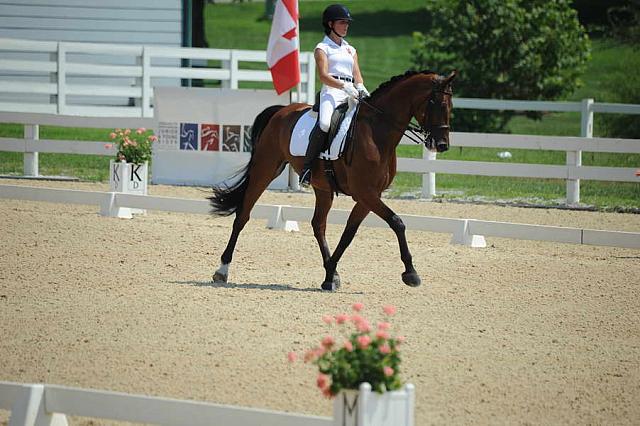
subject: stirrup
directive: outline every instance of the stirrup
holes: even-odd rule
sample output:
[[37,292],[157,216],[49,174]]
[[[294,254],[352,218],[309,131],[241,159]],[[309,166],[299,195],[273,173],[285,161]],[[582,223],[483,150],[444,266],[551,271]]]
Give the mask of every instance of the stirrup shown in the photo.
[[311,169],[309,168],[310,169],[305,169],[300,176],[299,180],[299,184],[303,186],[308,186],[310,185],[311,177]]

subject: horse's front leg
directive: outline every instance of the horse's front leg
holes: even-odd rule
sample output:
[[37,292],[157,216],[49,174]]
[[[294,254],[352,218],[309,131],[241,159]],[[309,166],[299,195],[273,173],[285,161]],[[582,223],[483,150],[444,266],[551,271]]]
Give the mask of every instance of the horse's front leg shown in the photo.
[[[339,285],[340,282],[336,272],[337,264],[347,248],[352,241],[360,225],[370,211],[370,209],[363,204],[359,203],[356,203],[351,212],[340,240],[334,252],[324,264],[326,274],[325,279],[321,286],[323,290],[335,291]],[[338,285],[336,287],[336,276]]]
[[[328,191],[324,191],[314,187],[315,197],[315,204],[314,215],[311,222],[316,240],[320,250],[324,266],[330,258],[331,254],[326,238],[326,229],[327,217],[333,202],[334,197],[333,192]],[[335,270],[333,280],[337,289],[340,285],[340,279],[336,270]]]
[[387,206],[379,198],[368,202],[372,211],[386,222],[396,235],[399,244],[401,259],[405,267],[405,272],[402,273],[402,279],[405,284],[415,288],[421,284],[421,280],[412,263],[412,256],[409,250],[405,234],[406,227],[400,217]]

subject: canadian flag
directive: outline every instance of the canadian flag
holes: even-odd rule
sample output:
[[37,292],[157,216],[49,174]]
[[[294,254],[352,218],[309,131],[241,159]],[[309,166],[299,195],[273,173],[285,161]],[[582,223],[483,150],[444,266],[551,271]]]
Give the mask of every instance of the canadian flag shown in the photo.
[[300,72],[298,46],[299,45],[298,32],[298,4],[297,0],[276,0],[275,9],[268,43],[267,54],[267,63],[271,73],[274,87],[279,95],[297,85],[300,81]]

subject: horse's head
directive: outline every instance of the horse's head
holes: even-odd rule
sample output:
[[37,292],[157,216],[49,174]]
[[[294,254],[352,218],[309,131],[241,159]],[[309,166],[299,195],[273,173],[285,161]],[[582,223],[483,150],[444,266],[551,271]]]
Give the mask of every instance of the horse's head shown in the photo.
[[452,71],[450,75],[446,77],[438,76],[432,80],[432,86],[425,103],[418,106],[415,116],[421,126],[426,134],[425,146],[432,151],[443,152],[449,150],[449,142],[450,118],[452,107],[452,82],[456,76],[456,71]]

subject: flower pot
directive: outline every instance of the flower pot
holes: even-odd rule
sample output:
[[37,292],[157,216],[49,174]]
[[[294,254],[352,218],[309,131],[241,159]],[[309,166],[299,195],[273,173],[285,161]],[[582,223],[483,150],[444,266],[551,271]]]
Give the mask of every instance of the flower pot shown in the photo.
[[415,402],[414,385],[406,384],[402,389],[383,393],[372,392],[371,387],[368,383],[361,383],[359,390],[343,390],[334,398],[334,426],[414,426],[414,410]]
[[[147,195],[148,169],[148,163],[137,164],[111,160],[109,177],[110,183],[110,191],[115,192],[142,195]],[[118,217],[131,218],[133,214],[146,214],[146,210],[136,208],[120,207],[116,207],[117,212],[114,215]]]

